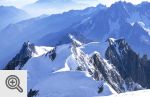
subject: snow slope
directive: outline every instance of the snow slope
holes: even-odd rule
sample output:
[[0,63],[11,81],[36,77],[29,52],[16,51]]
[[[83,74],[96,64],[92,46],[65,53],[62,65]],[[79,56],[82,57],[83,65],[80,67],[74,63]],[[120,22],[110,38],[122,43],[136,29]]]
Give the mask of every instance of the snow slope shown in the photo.
[[[149,57],[150,53],[150,48],[149,50],[150,44],[150,37],[148,32],[149,32],[150,25],[149,24],[149,15],[150,11],[148,10],[150,6],[150,3],[143,4],[143,3],[140,5],[133,5],[130,3],[122,2],[118,2],[112,5],[112,6],[102,10],[98,10],[100,11],[96,13],[93,13],[93,15],[85,18],[79,22],[76,23],[64,30],[60,31],[62,38],[61,42],[62,41],[67,38],[65,34],[64,36],[65,33],[72,33],[77,37],[83,36],[84,37],[92,41],[97,41],[102,42],[109,38],[109,37],[120,38],[124,38],[129,43],[132,48],[142,56],[144,54],[148,54]],[[47,41],[50,41],[50,39],[45,37],[51,37],[51,34],[50,34],[43,38],[48,39]],[[145,26],[144,25],[144,29],[138,22],[143,22]],[[137,13],[138,13],[138,15],[134,15]],[[64,34],[62,35],[63,32]]]
[[[65,45],[58,46],[56,52],[56,59],[53,61],[52,62],[48,56],[46,56],[46,54],[47,52],[53,49],[53,47],[37,46],[35,46],[36,53],[34,53],[32,54],[32,58],[24,65],[23,69],[28,70],[29,75],[28,78],[29,83],[28,88],[28,89],[32,88],[35,84],[44,79],[48,77],[48,75],[52,73],[68,71],[72,70],[75,71],[78,65],[78,64],[74,58],[71,53],[71,44],[63,44]],[[88,54],[89,54],[96,50],[98,44],[94,43],[90,43],[85,45],[84,45],[80,48],[84,51]],[[98,52],[98,49],[97,50]]]
[[[71,52],[71,44],[63,44],[65,45],[61,45],[56,48],[56,57],[53,61],[45,54],[53,49],[53,47],[37,46],[35,46],[35,53],[32,54],[32,58],[25,64],[23,68],[24,70],[28,70],[28,89],[39,90],[39,96],[37,97],[90,97],[103,95],[104,96],[110,95],[116,93],[106,82],[99,80],[101,81],[98,81],[94,80],[91,76],[87,76],[87,72],[83,71],[77,71],[76,69],[79,65],[75,59],[74,58]],[[96,49],[93,48],[96,48],[97,44],[93,43],[91,43],[89,44],[87,44],[80,47],[83,49],[87,52],[90,53]],[[98,94],[98,88],[102,83],[104,87],[103,93]],[[89,48],[88,49],[88,45],[90,47],[90,44],[91,46],[91,48]]]
[[[64,67],[65,61],[69,55],[70,53],[69,49],[68,51],[69,45],[63,45],[59,47],[58,47],[56,52],[57,54],[56,59],[54,61],[50,61],[52,60],[47,56],[46,55],[46,54],[49,51],[54,47],[41,47],[37,46],[35,47],[36,49],[37,54],[33,54],[32,58],[27,62],[23,68],[23,69],[28,70],[28,84],[29,82],[28,87],[28,89],[32,88],[33,86],[42,80],[48,77],[48,75]],[[45,53],[45,51],[47,51],[46,53]]]
[[[112,88],[111,84],[101,79],[97,80],[94,78],[92,74],[90,74],[89,69],[90,69],[92,73],[94,69],[92,64],[90,62],[90,58],[92,54],[96,51],[96,53],[100,52],[98,48],[101,48],[101,43],[97,42],[93,42],[86,44],[84,44],[78,41],[74,38],[72,40],[72,44],[66,44],[55,47],[57,48],[52,47],[40,46],[34,46],[36,51],[32,52],[32,57],[27,61],[29,62],[25,63],[23,68],[24,70],[28,70],[28,91],[31,89],[35,90],[39,90],[39,96],[36,97],[83,97],[108,96],[113,94],[117,95],[117,94],[114,89],[114,87]],[[107,70],[110,71],[113,69],[108,60],[106,60],[101,57],[106,64],[102,64],[105,65]],[[56,49],[56,58],[53,60],[51,60],[50,55],[49,57],[48,52],[53,51],[53,49]],[[98,93],[99,88],[102,84],[103,86],[103,91],[100,93]],[[82,65],[83,66],[83,70],[77,70],[77,66],[78,67]],[[75,50],[74,48],[76,48],[76,51]],[[112,42],[114,42],[113,39]]]
[[98,94],[98,86],[102,83],[98,82],[97,82],[90,78],[86,77],[84,73],[76,71],[69,71],[67,72],[62,72],[56,73],[49,75],[48,79],[40,83],[36,86],[35,85],[34,89],[39,90],[40,90],[40,96],[38,97],[92,97],[94,95],[104,95],[106,96],[116,92],[110,90],[110,86],[109,88],[108,84],[104,84],[104,92]]
[[[35,44],[44,46],[46,45],[51,46],[52,44],[55,45],[61,43],[61,41],[59,41],[64,34],[65,33],[60,34],[60,33],[55,34],[55,32],[57,32],[70,26],[74,23],[75,23],[81,20],[97,10],[99,8],[87,8],[89,9],[81,10],[74,10],[60,14],[50,15],[52,16],[40,17],[34,18],[23,21],[20,22],[15,24],[11,24],[1,31],[0,32],[0,42],[1,46],[0,53],[0,64],[4,65],[16,54],[21,47],[24,42],[29,41]],[[47,41],[47,38],[43,38],[43,37],[48,36],[46,35],[51,33],[52,34],[50,38],[49,36],[48,39],[50,39],[50,41]],[[9,52],[9,53],[7,52],[8,50]],[[7,19],[2,19],[5,20]],[[64,38],[63,40],[65,40]],[[0,66],[1,69],[1,65]],[[9,37],[10,36],[12,37]],[[58,37],[59,36],[61,37]]]
[[54,50],[54,47],[50,47],[40,46],[35,46],[36,53],[35,53],[31,56],[35,57],[39,57],[47,53],[47,52],[52,50],[53,48]]
[[98,97],[149,97],[150,95],[150,90],[139,90],[141,91],[128,92],[114,95],[106,96],[95,96]]

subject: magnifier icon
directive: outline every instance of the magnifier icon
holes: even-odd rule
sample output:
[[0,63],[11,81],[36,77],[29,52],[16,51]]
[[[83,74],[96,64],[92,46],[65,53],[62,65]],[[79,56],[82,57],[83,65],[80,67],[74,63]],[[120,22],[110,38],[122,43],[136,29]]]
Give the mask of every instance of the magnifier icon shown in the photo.
[[5,82],[7,87],[10,89],[17,89],[21,94],[23,91],[23,90],[20,86],[20,79],[15,75],[11,75],[7,77]]

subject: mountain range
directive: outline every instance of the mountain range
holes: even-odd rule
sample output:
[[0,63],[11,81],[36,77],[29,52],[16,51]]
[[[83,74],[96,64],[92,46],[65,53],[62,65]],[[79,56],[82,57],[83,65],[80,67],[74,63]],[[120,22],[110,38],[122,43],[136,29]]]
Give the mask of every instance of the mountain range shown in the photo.
[[[50,33],[57,32],[62,30],[72,25],[73,24],[82,20],[86,17],[92,15],[92,12],[97,12],[100,8],[101,10],[101,6],[98,6],[96,9],[92,7],[93,8],[88,8],[84,10],[72,10],[68,12],[66,12],[62,14],[57,14],[49,16],[43,17],[43,16],[19,22],[20,23],[12,24],[8,26],[0,32],[1,35],[3,32],[3,36],[0,36],[1,39],[0,43],[2,47],[1,48],[0,53],[2,53],[1,60],[0,62],[6,62],[5,63],[9,60],[6,61],[6,59],[12,57],[11,55],[17,52],[21,47],[22,43],[26,41],[30,41],[39,45],[41,45],[40,41],[39,40],[46,35]],[[8,56],[7,54],[9,53],[5,53],[5,50],[8,49],[8,51],[10,47],[11,49],[11,50]],[[59,35],[57,34],[53,35],[57,37]],[[55,45],[55,43],[57,42],[53,41]],[[6,42],[5,39],[8,39]],[[5,64],[4,63],[0,63],[3,64]],[[10,36],[12,37],[9,37]],[[58,45],[58,42],[57,43]],[[4,58],[4,61],[3,60]]]
[[[130,3],[122,2],[117,2],[108,7],[101,5],[101,4],[95,7],[90,7],[83,10],[72,10],[65,12],[61,14],[45,15],[34,18],[27,19],[13,24],[10,24],[0,31],[0,42],[1,46],[0,53],[1,53],[0,58],[0,68],[4,70],[28,70],[28,97],[35,97],[33,96],[42,97],[94,97],[116,95],[119,93],[124,93],[124,92],[141,90],[150,88],[150,71],[150,58],[149,60],[150,52],[150,11],[147,9],[150,9],[150,3],[146,2],[136,5]],[[39,0],[34,4],[48,4],[47,1],[55,2],[57,1],[45,0]],[[68,3],[67,0],[60,1]],[[72,3],[72,0],[69,4]]]
[[38,16],[44,14],[56,14],[66,12],[70,10],[77,10],[84,9],[91,6],[96,6],[96,5],[98,1],[96,0],[92,1],[94,0],[85,0],[87,1],[83,0],[37,0],[35,3],[25,6],[23,9],[30,13],[33,16]]
[[18,9],[12,6],[0,6],[0,15],[1,13],[0,18],[0,22],[1,20],[0,26],[0,30],[1,30],[10,24],[16,23],[22,20],[29,18],[29,14],[26,12],[20,9]]
[[[149,10],[143,10],[145,11],[140,10],[145,8],[146,7],[144,6],[149,7],[149,3],[143,3],[136,6],[129,3],[123,2],[119,2],[114,4],[109,8],[105,9],[98,12],[92,16],[86,18],[79,23],[77,23],[68,28],[58,32],[68,33],[72,32],[73,33],[78,37],[78,35],[81,36],[83,36],[93,41],[98,41],[102,42],[106,41],[106,39],[110,37],[119,38],[124,38],[134,49],[136,51],[141,55],[146,54],[150,55],[149,42],[150,41],[149,34],[149,14]],[[45,37],[51,37],[51,34],[44,36],[45,39],[51,39]],[[51,40],[46,40],[49,41]]]
[[[89,97],[101,95],[106,96],[113,94],[126,92],[131,91],[139,90],[150,87],[149,82],[150,81],[149,76],[149,72],[148,68],[150,68],[148,64],[150,62],[146,57],[140,58],[132,49],[124,39],[118,39],[109,38],[105,54],[103,58],[96,48],[102,43],[91,42],[87,44],[84,44],[74,38],[71,37],[72,43],[62,45],[55,47],[36,46],[28,42],[24,43],[19,53],[13,58],[8,63],[3,70],[28,70],[28,91],[31,89],[39,91],[39,97],[42,97],[47,95],[53,97],[58,96],[58,95],[62,97],[66,96],[77,97],[75,96],[81,97],[86,94]],[[77,94],[69,92],[75,89]],[[74,84],[71,87],[70,84]],[[84,92],[78,92],[82,90]],[[59,93],[57,93],[58,91],[59,89]],[[79,88],[84,87],[86,88]],[[49,85],[46,84],[51,84]]]

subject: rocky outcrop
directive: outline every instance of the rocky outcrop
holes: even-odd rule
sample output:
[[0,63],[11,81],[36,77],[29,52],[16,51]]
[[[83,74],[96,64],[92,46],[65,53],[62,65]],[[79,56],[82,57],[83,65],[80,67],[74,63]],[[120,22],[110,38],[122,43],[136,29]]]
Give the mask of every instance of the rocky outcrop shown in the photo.
[[91,58],[93,60],[93,64],[96,70],[96,71],[100,72],[100,73],[105,81],[110,84],[111,87],[118,93],[126,92],[127,91],[131,91],[143,89],[140,84],[134,82],[133,80],[129,79],[124,80],[122,76],[120,74],[116,67],[112,64],[109,63],[108,60],[103,59],[100,55],[99,53],[94,53]]
[[147,80],[147,88],[150,89],[150,59],[148,59],[147,55],[143,55],[143,57],[142,57],[140,62],[144,68],[145,73]]
[[36,53],[35,49],[34,44],[32,44],[29,42],[25,42],[22,47],[22,48],[18,54],[10,61],[8,63],[4,69],[5,70],[11,70],[20,69],[18,70],[22,69],[22,68],[27,61],[32,57],[32,53]]
[[[72,53],[79,66],[78,66],[77,70],[84,71],[85,71],[90,74],[92,78],[93,76],[93,79],[98,80],[96,81],[103,80],[110,84],[110,85],[116,92],[120,93],[128,91],[132,91],[142,89],[142,88],[139,84],[134,82],[132,79],[128,78],[124,79],[120,73],[117,67],[112,64],[108,62],[110,61],[103,59],[105,58],[102,58],[98,52],[94,52],[91,56],[82,51],[76,44],[78,43],[73,39],[72,46]],[[119,56],[115,59],[117,60],[117,58],[121,58]],[[117,56],[117,51],[116,54]],[[120,68],[122,68],[121,66]],[[118,62],[119,64],[119,61]]]
[[111,64],[109,64],[105,61],[104,60],[104,59],[100,57],[99,53],[94,53],[91,58],[92,61],[93,59],[93,64],[95,68],[95,70],[101,74],[104,80],[110,84],[114,89],[115,90],[119,93],[124,92],[125,92],[125,88],[123,87],[124,81],[118,72],[117,70],[116,72],[116,68]]
[[39,96],[39,90],[34,90],[30,89],[30,91],[28,93],[27,97],[35,97]]
[[[144,87],[147,87],[147,77],[146,77],[143,65],[141,63],[141,59],[138,54],[135,53],[124,39],[119,39],[117,40],[110,38],[107,41],[109,42],[109,46],[106,51],[105,55],[106,59],[110,61],[117,69],[124,80],[133,80],[133,82],[138,83]],[[142,63],[144,63],[143,61]]]
[[47,53],[46,54],[45,56],[48,56],[51,60],[52,61],[56,60],[55,59],[57,54],[56,53],[56,46],[55,48]]

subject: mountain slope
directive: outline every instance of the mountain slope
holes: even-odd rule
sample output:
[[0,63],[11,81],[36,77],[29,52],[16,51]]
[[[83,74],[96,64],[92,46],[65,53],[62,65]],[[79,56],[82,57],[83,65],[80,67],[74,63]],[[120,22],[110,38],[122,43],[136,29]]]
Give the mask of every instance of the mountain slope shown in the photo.
[[[63,35],[62,36],[60,35],[64,33],[60,33],[62,32],[56,34],[54,33],[64,29],[67,28],[73,24],[82,20],[87,17],[92,15],[101,9],[102,8],[98,6],[95,8],[93,7],[85,9],[86,10],[72,10],[68,12],[66,12],[62,14],[57,14],[49,16],[41,17],[39,17],[27,20],[14,24],[12,24],[6,27],[4,30],[0,31],[0,34],[3,34],[3,36],[0,36],[0,42],[1,46],[0,53],[3,55],[0,55],[0,63],[2,64],[6,64],[8,60],[18,52],[20,47],[25,41],[29,41],[34,43],[38,45],[43,45],[51,43],[51,46],[57,45],[62,43],[61,42],[57,37],[62,37]],[[50,41],[46,39],[50,39],[50,37],[48,37],[40,41],[42,37],[50,33],[52,33],[51,37],[52,37]],[[11,49],[9,54],[4,51],[9,50],[10,47]],[[6,40],[7,38],[7,42]],[[10,36],[12,37],[9,37]],[[57,41],[56,39],[57,38]],[[45,40],[47,41],[44,41]]]
[[[149,54],[149,43],[150,39],[149,32],[149,10],[142,10],[149,7],[149,3],[146,2],[136,6],[129,3],[121,2],[117,2],[110,7],[105,9],[99,9],[99,7],[94,8],[90,8],[80,11],[71,11],[60,14],[43,17],[34,18],[29,20],[23,21],[9,26],[1,32],[4,35],[0,37],[1,41],[0,42],[1,46],[0,53],[3,55],[0,55],[1,69],[10,70],[28,70],[28,90],[33,89],[38,91],[40,97],[47,96],[57,97],[55,96],[64,97],[68,96],[75,97],[83,97],[104,96],[119,93],[130,91],[140,90],[146,88],[150,88],[150,83],[149,85],[150,77],[149,79],[150,74],[149,69],[150,59],[148,58]],[[28,41],[29,40],[36,44],[45,46],[36,46],[29,42],[25,42],[22,47],[20,47],[24,41]],[[134,15],[136,18],[132,19]],[[13,37],[7,37],[11,35]],[[124,37],[121,40],[120,37]],[[107,44],[103,42],[109,42]],[[143,55],[145,53],[148,55]],[[116,38],[109,38],[114,37]]]
[[137,83],[141,84],[143,87],[147,87],[147,84],[148,82],[145,74],[143,65],[141,65],[140,61],[140,57],[134,52],[126,42],[124,39],[114,40],[116,39],[108,39],[109,45],[109,46],[106,51],[105,55],[107,60],[108,60],[117,67],[117,68],[122,76],[125,80],[128,79],[130,79]]
[[[149,87],[147,86],[148,80],[146,79],[141,83],[138,78],[140,74],[143,78],[144,76],[142,70],[146,71],[145,68],[140,67],[138,61],[131,63],[131,72],[132,70],[134,75],[136,73],[137,76],[130,74],[130,70],[128,70],[128,66],[126,66],[119,61],[115,62],[122,58],[122,62],[125,58],[127,62],[131,62],[132,58],[126,59],[125,56],[132,50],[126,43],[124,40],[121,40],[109,39],[110,44],[107,49],[106,52],[106,59],[104,57],[100,56],[99,52],[95,52],[97,45],[93,43],[84,44],[77,40],[71,35],[72,44],[66,44],[55,47],[33,46],[35,45],[28,43],[30,42],[25,43],[20,51],[5,67],[5,69],[11,69],[7,67],[13,67],[13,69],[21,69],[28,70],[28,90],[32,89],[39,90],[40,97],[48,95],[54,96],[58,95],[58,91],[61,97],[69,96],[74,97],[73,95],[82,97],[85,93],[87,97],[102,95],[103,96],[110,95],[113,93],[120,93],[128,91],[132,91],[141,89]],[[147,60],[142,60],[142,64],[146,66]],[[124,68],[129,71],[125,73],[122,73]],[[118,55],[119,53],[118,57],[115,61],[116,55],[116,51]],[[30,56],[27,60],[25,59],[26,55]],[[76,85],[66,85],[66,83],[74,84]],[[135,70],[138,66],[138,74]],[[78,93],[69,92],[73,90]],[[129,76],[125,74],[129,72]],[[131,54],[136,56],[136,53]],[[88,85],[84,83],[91,83]],[[121,68],[118,69],[119,65]],[[145,77],[148,78],[149,75]],[[91,89],[91,84],[93,86]],[[115,49],[112,47],[116,47]],[[125,67],[121,67],[123,65]],[[81,77],[83,78],[81,81]]]
[[[143,10],[141,9],[146,9],[149,7],[150,3],[146,2],[138,5],[132,5],[131,3],[121,2],[117,2],[110,7],[99,11],[98,13],[91,15],[93,16],[88,17],[81,21],[69,27],[64,30],[60,31],[62,35],[62,33],[64,33],[59,41],[63,41],[64,38],[69,38],[66,33],[70,33],[75,35],[75,36],[80,38],[80,36],[84,37],[89,40],[94,41],[104,42],[107,38],[111,37],[118,38],[124,38],[130,44],[132,48],[142,56],[144,54],[148,54],[149,57],[150,53],[150,48],[149,50],[150,45],[149,42],[150,44],[149,27],[150,29],[149,20],[149,16],[150,18],[149,12],[150,14],[149,10]],[[41,40],[44,38],[48,40],[46,41],[50,41],[47,37],[51,37],[52,34],[49,34],[42,38]],[[142,25],[141,24],[141,23],[145,25],[144,26]],[[140,44],[140,48],[139,46]]]
[[[150,53],[150,51],[149,47],[150,43],[150,39],[148,31],[149,31],[149,24],[148,20],[149,16],[149,10],[142,11],[144,10],[141,9],[148,8],[149,3],[143,3],[139,5],[133,5],[129,3],[121,2],[119,2],[114,4],[111,7],[103,9],[99,6],[95,8],[89,8],[82,11],[72,11],[61,14],[49,16],[47,17],[42,17],[36,18],[18,23],[13,25],[8,26],[7,28],[0,32],[0,33],[4,33],[3,37],[1,37],[1,42],[0,42],[2,46],[0,53],[4,54],[3,53],[6,48],[12,48],[12,53],[11,51],[9,55],[11,55],[15,53],[17,51],[16,48],[20,48],[19,46],[25,41],[30,41],[38,44],[39,45],[52,45],[68,43],[70,42],[68,35],[70,33],[77,37],[80,40],[87,42],[91,41],[95,41],[104,42],[107,38],[111,37],[118,38],[122,37],[123,38],[130,44],[132,48],[142,56],[144,54],[148,54],[149,57]],[[1,55],[1,62],[4,60],[8,60],[8,56],[10,58],[7,54],[7,58]],[[8,41],[4,41],[11,35],[12,36]],[[11,43],[11,45],[9,41],[13,42]],[[32,38],[29,36],[33,36]],[[132,18],[135,17],[137,18]],[[11,34],[14,33],[13,35]]]
[[24,11],[20,9],[18,9],[12,6],[6,6],[8,7],[4,6],[0,6],[0,15],[1,13],[0,18],[0,22],[1,20],[0,26],[0,30],[1,30],[10,24],[15,23],[19,21],[23,20],[30,17],[29,16],[25,11]]
[[[150,90],[139,90],[141,91],[136,91],[132,92],[122,93],[118,95],[117,93],[117,95],[105,96],[99,96],[102,97],[139,97],[143,96],[146,97],[150,95]],[[98,97],[97,95],[96,97]]]
[[[71,68],[75,66],[75,65],[72,64],[73,61],[75,64],[75,60],[70,60],[71,51],[70,44],[63,45],[59,46],[53,52],[54,48],[52,47],[46,47],[34,46],[28,42],[24,44],[21,50],[17,55],[16,57],[12,59],[9,63],[15,63],[15,65],[13,64],[9,64],[5,66],[8,67],[15,67],[15,69],[23,69],[28,70],[28,90],[30,89],[39,90],[39,96],[41,97],[45,96],[49,96],[51,95],[52,97],[58,95],[61,97],[70,96],[77,96],[81,97],[86,94],[87,94],[86,97],[88,97],[96,95],[111,95],[112,93],[116,93],[110,86],[109,84],[105,83],[102,82],[104,81],[96,81],[91,78],[92,77],[87,76],[88,72],[86,73],[85,73],[82,71],[77,71],[76,68]],[[24,62],[22,61],[27,60],[22,57],[18,57],[18,55],[31,55],[31,57],[26,61],[28,62]],[[98,93],[99,88],[102,83],[103,85],[104,90],[100,93]],[[53,59],[51,59],[54,53],[56,53],[56,57]],[[62,71],[63,68],[66,68],[66,64],[69,68],[67,69]],[[76,93],[72,92],[73,90],[77,92]],[[16,60],[20,62],[19,63],[17,62],[16,61]],[[76,64],[76,66],[77,68],[78,64]],[[70,64],[67,62],[70,61]],[[73,84],[72,86],[69,84]],[[68,85],[65,84],[68,83]],[[35,48],[33,49],[30,48]],[[81,79],[82,77],[82,81]],[[50,85],[49,83],[50,81]],[[88,82],[88,86],[87,84]],[[53,87],[52,85],[53,83]],[[42,84],[42,88],[41,86]],[[81,92],[82,90],[82,94]]]
[[[102,93],[98,94],[98,89],[100,82],[97,82],[92,79],[85,76],[84,73],[78,72],[61,72],[53,74],[50,77],[43,82],[40,83],[32,89],[39,90],[40,92],[39,97],[47,96],[50,97],[67,97],[65,96],[74,97],[91,97],[95,95],[100,95],[107,96],[112,94],[115,93],[108,84],[105,83],[104,85],[104,89]],[[48,84],[49,83],[51,84]]]

